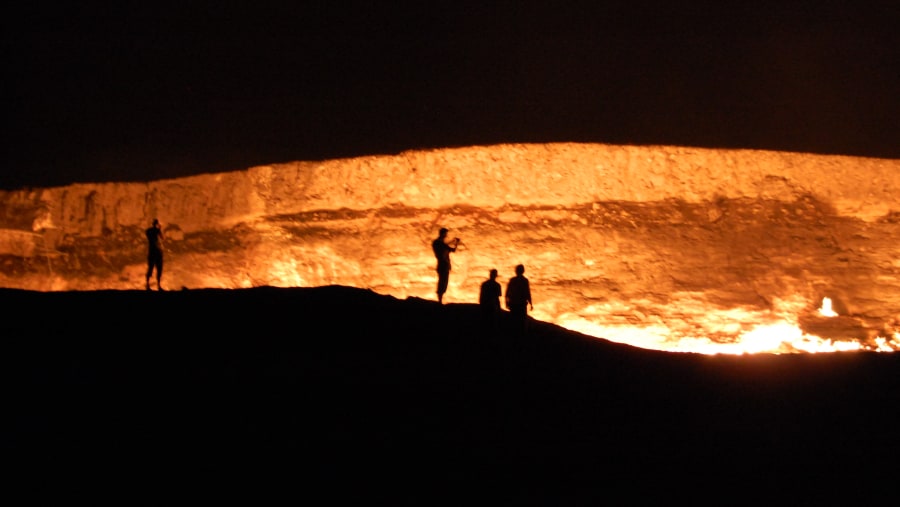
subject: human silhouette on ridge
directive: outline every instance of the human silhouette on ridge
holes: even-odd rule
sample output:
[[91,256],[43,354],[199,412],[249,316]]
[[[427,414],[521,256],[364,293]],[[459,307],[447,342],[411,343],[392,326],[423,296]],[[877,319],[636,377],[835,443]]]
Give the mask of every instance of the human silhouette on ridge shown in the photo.
[[150,279],[155,268],[156,271],[156,282],[158,290],[164,290],[161,286],[161,281],[163,269],[163,246],[164,234],[158,219],[154,218],[151,227],[147,228],[145,232],[148,243],[148,250],[146,280],[145,286],[147,290],[151,290],[150,285]]
[[455,252],[459,245],[460,239],[456,238],[452,241],[453,245],[448,244],[446,239],[449,231],[446,227],[439,230],[439,235],[436,239],[432,241],[432,249],[437,262],[436,269],[438,276],[438,282],[436,291],[438,302],[442,304],[443,296],[447,290],[449,282],[449,276],[451,269],[450,253]]
[[496,280],[498,275],[497,269],[491,269],[489,272],[489,279],[485,280],[480,286],[479,303],[486,324],[490,327],[495,327],[498,318],[501,311],[501,306],[500,299],[502,291],[500,283]]
[[526,331],[527,319],[527,313],[529,308],[533,309],[532,298],[529,280],[524,276],[525,268],[523,264],[519,264],[515,268],[516,275],[508,281],[505,299],[506,305],[510,312],[515,331],[522,334]]

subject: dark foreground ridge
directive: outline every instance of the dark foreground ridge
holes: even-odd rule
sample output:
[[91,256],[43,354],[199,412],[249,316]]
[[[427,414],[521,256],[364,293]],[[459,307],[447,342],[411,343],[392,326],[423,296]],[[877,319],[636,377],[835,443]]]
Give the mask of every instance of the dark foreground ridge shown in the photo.
[[2,289],[5,423],[2,446],[26,481],[12,481],[41,493],[58,490],[99,497],[122,489],[134,498],[192,497],[285,494],[295,501],[326,497],[327,503],[388,500],[395,504],[571,504],[577,501],[688,499],[707,504],[803,499],[808,503],[831,503],[838,488],[853,492],[855,501],[881,499],[892,486],[898,452],[900,355],[870,353],[729,357],[647,351],[582,335],[535,321],[526,340],[513,336],[502,319],[499,329],[485,328],[477,306],[395,298],[356,288],[332,286],[319,288],[41,293]]

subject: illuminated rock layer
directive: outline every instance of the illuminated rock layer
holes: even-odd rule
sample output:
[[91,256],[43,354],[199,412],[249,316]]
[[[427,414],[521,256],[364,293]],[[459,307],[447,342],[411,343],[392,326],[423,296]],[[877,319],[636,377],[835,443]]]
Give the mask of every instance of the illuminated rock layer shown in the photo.
[[[100,183],[0,192],[0,286],[45,291],[144,288],[145,229],[154,216],[162,221],[168,239],[164,286],[170,288],[349,285],[402,297],[434,298],[434,261],[428,245],[442,225],[464,245],[455,254],[447,303],[476,302],[478,286],[495,266],[504,285],[517,263],[524,263],[535,294],[534,316],[591,334],[651,348],[726,351],[821,349],[837,340],[865,348],[894,348],[895,317],[900,316],[900,212],[900,160],[744,150],[719,150],[664,146],[645,147],[563,143],[504,145],[406,152],[396,155],[290,163],[145,183]],[[833,299],[839,319],[820,317],[816,311],[824,296]]]

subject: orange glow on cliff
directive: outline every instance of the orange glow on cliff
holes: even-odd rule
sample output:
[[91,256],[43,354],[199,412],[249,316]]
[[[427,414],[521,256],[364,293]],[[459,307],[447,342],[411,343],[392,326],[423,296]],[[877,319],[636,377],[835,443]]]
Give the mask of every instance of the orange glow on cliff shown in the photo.
[[215,288],[353,286],[400,298],[436,299],[434,261],[429,246],[439,227],[448,227],[464,244],[454,255],[447,304],[477,303],[479,285],[495,267],[504,286],[516,264],[524,263],[535,297],[532,317],[596,337],[656,350],[710,354],[799,353],[900,350],[900,274],[900,186],[900,161],[749,150],[726,150],[685,147],[550,143],[435,149],[349,159],[295,162],[147,183],[106,183],[0,193],[0,286],[42,291],[140,289],[144,286],[143,228],[157,215],[164,224],[168,250],[163,284],[169,288]]

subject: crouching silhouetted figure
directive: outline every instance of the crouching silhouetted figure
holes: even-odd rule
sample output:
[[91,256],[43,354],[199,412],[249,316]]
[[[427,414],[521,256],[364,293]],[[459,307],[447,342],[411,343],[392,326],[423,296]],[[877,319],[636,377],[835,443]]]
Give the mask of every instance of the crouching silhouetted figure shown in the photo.
[[510,279],[507,285],[505,297],[506,306],[510,312],[510,316],[513,332],[520,335],[526,334],[527,330],[527,315],[529,308],[533,309],[532,298],[529,281],[524,275],[525,269],[524,265],[520,264],[515,267],[516,276]]

